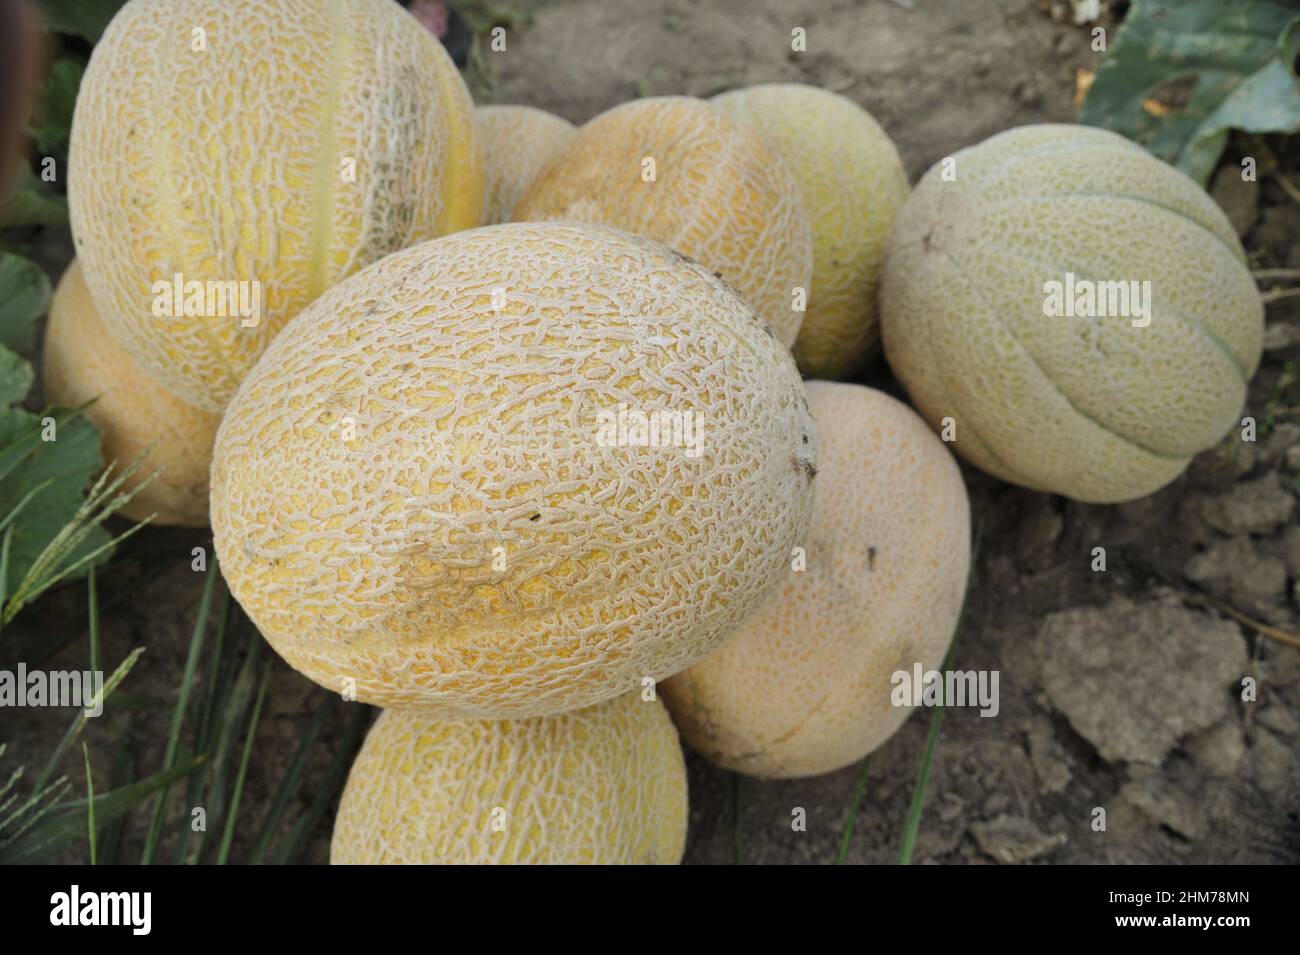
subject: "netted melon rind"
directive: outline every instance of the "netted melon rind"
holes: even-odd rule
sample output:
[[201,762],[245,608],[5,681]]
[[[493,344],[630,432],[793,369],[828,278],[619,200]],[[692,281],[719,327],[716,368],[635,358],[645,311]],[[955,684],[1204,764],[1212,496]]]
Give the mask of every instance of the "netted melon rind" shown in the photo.
[[801,371],[806,377],[828,379],[851,377],[865,366],[879,348],[877,293],[887,234],[910,192],[907,176],[894,143],[872,116],[848,98],[813,86],[792,83],[757,85],[717,95],[709,103],[756,131],[781,157],[799,185],[812,230],[814,244],[813,273],[803,321],[792,350]]
[[[794,360],[753,311],[709,271],[651,240],[600,227],[553,223],[493,225],[429,242],[386,258],[327,292],[285,329],[233,399],[219,432],[211,477],[214,540],[230,590],[277,651],[309,678],[382,706],[424,707],[455,716],[518,717],[553,714],[600,702],[682,669],[721,643],[779,582],[811,513],[815,439]],[[703,453],[691,458],[682,447],[598,447],[598,414],[618,407],[689,414],[703,427]]]
[[[581,126],[566,150],[544,167],[514,210],[516,220],[557,220],[604,224],[655,239],[700,262],[734,287],[773,327],[778,338],[788,347],[795,341],[804,312],[794,310],[796,288],[808,289],[812,276],[812,234],[798,185],[780,158],[753,132],[703,101],[687,97],[659,97],[632,101],[610,109]],[[646,160],[654,160],[654,181],[645,181]]]
[[[70,144],[69,209],[76,247],[91,292],[109,329],[145,371],[178,396],[205,410],[220,411],[246,372],[285,322],[338,279],[395,250],[481,221],[483,167],[474,147],[470,95],[440,43],[391,0],[341,0],[326,7],[302,0],[132,0],[114,17],[94,52],[77,96]],[[177,273],[187,282],[261,282],[261,317],[256,327],[244,327],[239,316],[154,317],[154,281],[172,282]]]
[[971,510],[957,463],[919,416],[894,398],[862,386],[814,381],[807,383],[808,401],[820,433],[817,499],[805,544],[807,569],[790,573],[780,590],[719,649],[662,685],[662,695],[688,744],[721,766],[755,776],[787,778],[827,773],[861,760],[894,733],[914,710],[892,705],[893,674],[903,670],[910,680],[916,662],[928,671],[940,667],[958,621],[969,564]]
[[[1237,422],[1262,351],[1263,308],[1239,243],[1223,212],[1192,180],[1116,134],[1087,127],[1044,125],[1011,130],[952,156],[955,181],[944,182],[944,162],[927,172],[895,224],[887,249],[881,304],[886,357],[918,408],[936,429],[948,417],[956,424],[955,450],[979,467],[1004,480],[1090,502],[1118,502],[1147,495],[1175,479],[1195,454],[1213,445]],[[1134,327],[1132,317],[1085,318],[1044,316],[1044,282],[1065,281],[1067,272],[1091,281],[1150,281],[1154,313],[1148,328]]]
[[83,413],[100,431],[104,461],[121,470],[146,453],[136,470],[123,484],[123,491],[135,490],[152,477],[118,512],[137,521],[153,515],[154,524],[205,526],[208,520],[209,467],[220,417],[188,405],[145,375],[105,329],[75,260],[66,270],[51,301],[43,348],[43,389],[46,403],[74,407],[95,400]]
[[498,224],[512,221],[514,208],[543,166],[566,148],[577,128],[565,119],[532,107],[517,105],[487,105],[474,108],[476,137],[482,148],[486,177],[484,224]]
[[688,817],[686,772],[677,734],[662,704],[631,694],[593,707],[558,716],[509,721],[447,720],[413,712],[385,710],[374,724],[354,764],[342,796],[331,842],[331,864],[678,864],[684,851]]

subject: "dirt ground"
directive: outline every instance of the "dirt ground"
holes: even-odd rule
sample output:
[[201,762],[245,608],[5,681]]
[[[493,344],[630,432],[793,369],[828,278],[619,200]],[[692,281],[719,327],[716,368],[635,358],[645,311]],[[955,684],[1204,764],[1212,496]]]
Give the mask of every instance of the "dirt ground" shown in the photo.
[[[1148,499],[1122,506],[1087,506],[1005,485],[964,466],[981,543],[955,667],[1000,671],[1001,707],[994,719],[967,708],[947,711],[938,743],[914,860],[934,863],[1300,862],[1300,652],[1231,619],[1223,606],[1293,634],[1300,623],[1300,529],[1295,516],[1300,484],[1300,398],[1293,369],[1300,347],[1300,299],[1269,305],[1267,351],[1246,409],[1261,424],[1258,442],[1246,443],[1236,431],[1171,486]],[[535,7],[532,18],[507,34],[507,51],[485,54],[492,83],[477,90],[482,101],[534,104],[579,122],[635,95],[710,94],[762,81],[805,81],[844,93],[868,109],[894,137],[913,182],[936,160],[1003,129],[1026,123],[1075,120],[1075,70],[1097,66],[1084,28],[1054,18],[1040,0],[670,0],[565,0]],[[734,777],[689,754],[691,813],[687,863],[825,863],[836,857],[861,766],[806,780],[770,782]],[[105,659],[114,662],[138,645],[149,649],[124,690],[169,701],[179,681],[203,579],[188,568],[190,547],[209,542],[205,531],[148,530],[124,565],[159,564],[105,616]],[[929,712],[914,717],[872,757],[847,861],[881,863],[895,859],[929,721]],[[239,858],[323,692],[277,662],[232,857]],[[1300,267],[1300,206],[1270,180],[1245,188],[1224,179],[1213,190],[1229,210],[1257,267]],[[91,730],[97,778],[108,778],[115,754],[109,741],[127,731],[137,771],[149,772],[160,763],[167,712],[135,707],[100,720]],[[20,619],[13,636],[26,646],[75,624],[85,590],[77,585],[54,595]],[[6,726],[18,762],[47,751],[67,721],[42,712]],[[84,666],[85,639],[77,638],[49,666]],[[327,859],[329,815],[308,854],[314,862]],[[882,362],[861,380],[898,393]],[[1238,686],[1245,675],[1258,681],[1258,701],[1243,704]],[[339,702],[324,736],[332,740],[350,711]],[[791,28],[807,30],[808,52],[790,52]],[[128,834],[126,860],[138,853],[142,814]],[[1095,547],[1106,549],[1106,571],[1091,569]],[[324,773],[323,750],[309,769],[309,782]],[[797,808],[807,811],[806,832],[790,825]],[[1097,807],[1106,810],[1105,832],[1091,827]],[[1295,151],[1283,160],[1297,182]]]

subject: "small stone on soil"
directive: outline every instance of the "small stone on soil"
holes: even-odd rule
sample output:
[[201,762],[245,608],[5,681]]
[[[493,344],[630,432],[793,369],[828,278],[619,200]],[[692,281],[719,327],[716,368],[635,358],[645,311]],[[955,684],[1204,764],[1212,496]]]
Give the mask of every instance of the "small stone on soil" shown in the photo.
[[1044,621],[1036,647],[1042,680],[1052,705],[1066,716],[1071,726],[1106,759],[1159,765],[1182,737],[1214,725],[1229,714],[1230,690],[1246,670],[1248,655],[1237,624],[1187,608],[1173,591],[1166,591],[1139,604],[1121,596],[1103,607],[1077,608],[1050,614]]
[[1189,839],[1200,839],[1206,834],[1208,822],[1205,812],[1195,795],[1180,786],[1174,785],[1157,770],[1149,767],[1134,767],[1131,773],[1132,778],[1122,786],[1120,795],[1150,819]]
[[1014,864],[1026,862],[1049,855],[1068,840],[1063,833],[1044,834],[1030,820],[1017,816],[1001,815],[991,820],[971,823],[971,831],[980,849],[986,854],[1003,864]]
[[1235,776],[1246,751],[1244,737],[1241,727],[1235,718],[1229,718],[1219,723],[1206,732],[1188,742],[1187,751],[1197,766],[1211,776],[1225,778]]
[[1201,516],[1209,524],[1224,534],[1265,534],[1290,522],[1295,509],[1296,497],[1283,487],[1276,473],[1272,472],[1258,479],[1240,483],[1225,493],[1199,498]]
[[1246,603],[1256,608],[1263,602],[1285,597],[1287,581],[1287,566],[1280,558],[1261,556],[1249,537],[1236,537],[1216,542],[1207,550],[1190,558],[1184,570],[1185,576],[1191,581],[1205,585],[1216,594],[1232,603]]

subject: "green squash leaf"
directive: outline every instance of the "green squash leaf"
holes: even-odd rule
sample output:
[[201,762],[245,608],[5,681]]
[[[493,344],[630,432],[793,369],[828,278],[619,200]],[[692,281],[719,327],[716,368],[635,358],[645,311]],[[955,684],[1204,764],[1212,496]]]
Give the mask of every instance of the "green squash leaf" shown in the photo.
[[7,348],[0,348],[0,404],[12,404],[24,400],[34,381],[34,372],[29,363]]
[[69,140],[75,100],[86,65],[79,58],[65,56],[58,59],[51,69],[41,96],[39,120],[32,134],[40,153],[44,155],[65,152]]
[[[15,254],[0,253],[0,345],[23,354],[30,354],[34,347],[37,320],[47,312],[52,292],[50,282],[44,271],[36,263]],[[9,386],[4,382],[0,382],[0,404],[8,404],[20,401],[26,396],[26,390],[13,397],[9,397]]]
[[1111,129],[1140,144],[1204,185],[1214,170],[1232,128],[1256,133],[1293,132],[1300,128],[1300,81],[1294,71],[1295,57],[1300,51],[1300,0],[1135,0],[1091,86],[1081,116],[1082,122]]
[[[84,416],[69,417],[58,424],[55,441],[40,440],[42,416],[13,407],[0,410],[0,453],[16,446],[26,451],[0,480],[0,516],[7,515],[27,497],[31,491],[46,482],[25,504],[13,524],[6,593],[13,593],[31,565],[55,536],[74,518],[84,499],[84,490],[103,466],[99,433]],[[77,547],[76,557],[86,554],[110,540],[107,533],[97,526]]]
[[120,8],[125,5],[126,0],[41,0],[41,6],[48,28],[55,32],[79,36],[93,44],[98,41],[110,21]]
[[66,223],[68,219],[66,199],[38,177],[25,165],[21,165],[11,195],[0,204],[0,226],[9,227],[39,225],[56,225]]

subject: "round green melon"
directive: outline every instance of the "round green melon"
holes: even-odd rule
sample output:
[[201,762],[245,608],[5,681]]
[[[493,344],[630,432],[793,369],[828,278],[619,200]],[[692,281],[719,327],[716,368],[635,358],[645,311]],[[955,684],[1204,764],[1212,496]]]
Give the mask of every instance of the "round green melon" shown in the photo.
[[887,245],[881,295],[882,332],[887,361],[923,415],[968,461],[1003,480],[1089,502],[1118,502],[1148,495],[1179,476],[1194,455],[1212,446],[1238,421],[1262,350],[1263,307],[1238,240],[1224,213],[1194,181],[1117,134],[1078,125],[1035,125],[1009,130],[940,162],[924,176],[896,222]]

